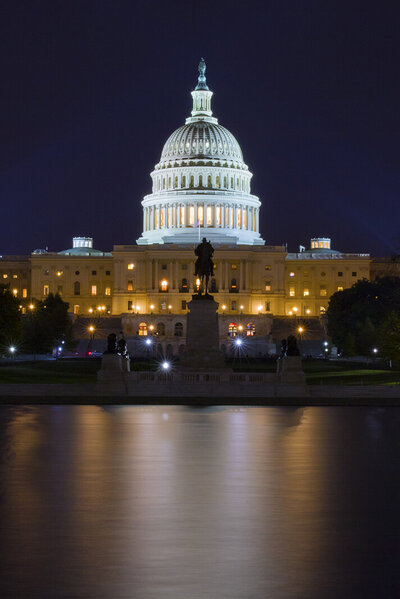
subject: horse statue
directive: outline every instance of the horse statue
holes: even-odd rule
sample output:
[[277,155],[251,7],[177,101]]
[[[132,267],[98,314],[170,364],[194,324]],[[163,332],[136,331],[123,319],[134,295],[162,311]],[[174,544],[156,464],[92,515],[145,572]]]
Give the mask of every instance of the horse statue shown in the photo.
[[204,295],[208,296],[208,284],[210,276],[214,276],[214,265],[212,259],[214,253],[214,249],[209,241],[203,238],[202,243],[195,248],[195,254],[197,258],[195,265],[195,276],[199,278],[201,283],[198,290],[198,294],[200,297],[204,288]]

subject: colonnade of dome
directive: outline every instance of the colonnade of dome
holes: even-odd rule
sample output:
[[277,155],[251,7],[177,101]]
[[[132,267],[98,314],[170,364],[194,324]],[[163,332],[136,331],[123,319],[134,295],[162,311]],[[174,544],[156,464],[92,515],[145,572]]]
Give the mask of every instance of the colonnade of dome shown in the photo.
[[204,75],[205,65],[202,61],[199,66],[200,75],[198,84],[192,93],[193,101],[192,116],[186,119],[186,123],[172,134],[164,145],[160,160],[151,174],[153,182],[152,193],[143,198],[143,233],[137,244],[142,245],[169,243],[185,243],[196,242],[198,238],[197,226],[207,230],[207,236],[211,241],[230,244],[264,245],[259,233],[259,211],[261,204],[258,198],[251,194],[251,173],[243,160],[242,151],[235,137],[212,116],[211,107],[212,92],[207,87]]

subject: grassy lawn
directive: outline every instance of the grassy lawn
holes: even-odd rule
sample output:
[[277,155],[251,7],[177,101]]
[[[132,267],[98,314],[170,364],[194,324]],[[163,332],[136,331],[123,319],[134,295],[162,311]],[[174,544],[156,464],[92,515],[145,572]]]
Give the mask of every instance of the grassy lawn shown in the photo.
[[[94,383],[101,363],[101,358],[76,358],[53,361],[37,361],[0,364],[0,383],[25,383],[29,384],[50,383]],[[371,368],[371,364],[351,364],[347,362],[333,362],[321,360],[304,360],[303,365],[309,385],[329,384],[336,385],[387,385],[400,384],[400,371],[384,369],[380,364],[380,368]],[[276,363],[272,360],[245,360],[241,362],[236,359],[227,364],[235,371],[248,372],[276,372]],[[130,365],[132,370],[154,370],[158,365],[154,362],[134,362]]]

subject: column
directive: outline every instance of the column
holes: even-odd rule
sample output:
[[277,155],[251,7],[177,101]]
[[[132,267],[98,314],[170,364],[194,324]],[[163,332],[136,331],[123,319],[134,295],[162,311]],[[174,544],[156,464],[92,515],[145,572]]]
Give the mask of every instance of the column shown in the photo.
[[256,232],[260,231],[259,230],[259,211],[260,210],[256,209]]
[[225,270],[224,268],[225,274],[225,280],[224,289],[225,291],[229,289],[229,281],[228,264],[228,260],[225,260]]
[[173,261],[171,260],[169,264],[169,275],[170,281],[169,281],[171,289],[175,290],[175,279],[174,274]]
[[249,289],[249,280],[250,264],[252,264],[248,261],[246,261],[245,266],[245,287],[248,292]]
[[179,279],[179,261],[177,260],[175,260],[175,284],[174,288],[177,289],[179,289],[180,282]]
[[242,291],[243,285],[243,273],[244,263],[241,259],[240,264],[239,282],[239,291]]
[[158,259],[155,259],[154,264],[154,284],[153,289],[158,290],[159,286],[158,275]]
[[153,261],[150,259],[149,258],[148,265],[148,276],[147,289],[151,290],[153,289],[152,278],[152,265]]
[[184,226],[187,227],[188,227],[189,219],[189,208],[188,204],[185,204],[184,207]]

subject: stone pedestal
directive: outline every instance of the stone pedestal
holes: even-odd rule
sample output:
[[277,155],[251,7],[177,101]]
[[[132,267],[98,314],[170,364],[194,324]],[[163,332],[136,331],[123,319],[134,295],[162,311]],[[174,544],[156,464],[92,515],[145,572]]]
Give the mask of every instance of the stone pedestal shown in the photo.
[[218,303],[214,301],[213,296],[192,296],[192,300],[187,305],[189,309],[187,320],[186,347],[180,362],[180,367],[198,370],[206,370],[210,371],[225,368],[225,360],[223,355],[219,348],[219,340],[218,317],[217,311],[218,307]]
[[101,364],[101,370],[106,371],[112,373],[122,372],[123,368],[122,367],[121,355],[117,354],[103,354]]
[[291,384],[305,384],[305,375],[302,368],[302,361],[301,356],[283,356],[278,359],[277,366],[277,376],[278,382],[282,383]]

